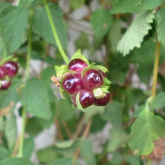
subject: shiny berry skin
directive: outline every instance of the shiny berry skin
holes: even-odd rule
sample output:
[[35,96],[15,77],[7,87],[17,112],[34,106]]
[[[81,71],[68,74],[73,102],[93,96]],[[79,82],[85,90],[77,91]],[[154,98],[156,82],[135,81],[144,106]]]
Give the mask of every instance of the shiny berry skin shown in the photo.
[[104,106],[108,104],[110,101],[110,93],[106,93],[104,97],[102,98],[97,98],[99,99],[95,98],[94,106],[95,105],[100,106]]
[[0,79],[4,78],[7,74],[7,71],[4,67],[0,66]]
[[89,69],[91,70],[87,70],[84,75],[82,79],[83,85],[84,88],[89,89],[94,89],[99,87],[103,85],[103,77],[101,73],[97,70],[93,69]]
[[66,76],[63,81],[62,85],[65,91],[69,93],[70,94],[75,94],[79,92],[82,88],[82,83],[81,76],[78,74],[73,74],[75,75],[69,74],[71,75]]
[[12,61],[7,61],[9,62],[6,62],[3,66],[6,68],[8,76],[12,77],[16,75],[18,71],[18,67],[17,63]]
[[93,104],[95,99],[92,91],[93,90],[83,89],[80,91],[80,96],[79,99],[80,103],[84,109],[85,108],[86,108]]
[[11,83],[11,79],[10,78],[7,82],[7,79],[3,79],[1,80],[0,81],[1,81],[1,85],[0,89],[3,90],[4,90],[10,87]]
[[82,70],[88,66],[86,62],[80,59],[75,59],[71,61],[68,66],[68,69],[76,72],[80,74],[81,74]]

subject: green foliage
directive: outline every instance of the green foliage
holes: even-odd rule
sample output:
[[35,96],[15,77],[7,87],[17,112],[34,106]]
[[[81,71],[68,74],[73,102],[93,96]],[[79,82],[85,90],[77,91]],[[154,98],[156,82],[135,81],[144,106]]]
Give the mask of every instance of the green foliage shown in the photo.
[[165,123],[160,117],[156,116],[151,112],[149,110],[147,106],[142,112],[138,118],[133,125],[132,130],[132,132],[129,143],[130,146],[134,152],[135,153],[139,155],[149,155],[152,151],[154,148],[153,140],[159,140],[160,137],[165,137]]
[[[35,79],[28,79],[24,87],[22,87],[20,94],[20,98],[21,102],[27,111],[37,116],[38,117],[45,119],[49,119],[51,115],[49,100],[47,91],[45,89],[39,80]],[[36,99],[33,98],[34,94]]]
[[0,165],[23,165],[21,164],[28,165],[33,165],[28,159],[24,158],[10,158],[6,159],[0,162]]
[[7,158],[9,154],[8,153],[6,149],[4,147],[0,146],[0,161],[4,160],[3,159]]
[[[35,11],[34,16],[34,31],[47,42],[53,45],[56,45],[55,40],[53,36],[52,30],[49,22],[48,17],[46,13],[45,7],[44,6],[39,8],[38,7]],[[60,41],[64,49],[68,48],[67,47],[67,38],[66,31],[63,20],[62,18],[63,14],[60,9],[55,6],[54,7],[51,3],[50,5],[50,10],[53,17],[54,24],[55,24]]]
[[28,20],[29,12],[26,8],[22,7],[9,7],[11,8],[7,8],[0,16],[0,29],[2,37],[3,40],[6,48],[7,52],[11,53],[18,49],[22,43],[25,37],[25,32]]
[[63,159],[59,159],[49,164],[50,165],[71,165],[72,163],[72,158],[61,158]]
[[99,38],[100,38],[104,37],[107,32],[108,32],[113,20],[112,21],[112,16],[107,10],[103,9],[99,9],[99,10],[93,12],[91,16],[91,23],[93,30],[95,36]]
[[155,16],[154,15],[155,12],[153,11],[144,11],[146,12],[141,12],[136,18],[128,29],[125,34],[120,41],[118,45],[118,50],[125,55],[126,55],[132,50],[136,47],[140,47],[144,37],[148,32],[151,28],[150,22],[151,23],[152,23]]
[[81,0],[77,1],[75,0],[71,0],[71,2],[70,2],[72,7],[75,9],[76,9],[82,6],[85,2],[85,0]]

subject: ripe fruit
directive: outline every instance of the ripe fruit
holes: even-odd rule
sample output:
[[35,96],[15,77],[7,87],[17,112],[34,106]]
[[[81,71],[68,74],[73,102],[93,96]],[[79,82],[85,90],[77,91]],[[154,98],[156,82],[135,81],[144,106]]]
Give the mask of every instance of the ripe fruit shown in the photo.
[[82,89],[80,92],[80,96],[79,100],[81,105],[82,105],[83,108],[87,108],[89,106],[93,104],[94,100],[94,96],[92,91],[87,89]]
[[4,67],[0,66],[0,79],[4,78],[6,76],[7,72],[7,71]]
[[62,85],[65,91],[66,91],[70,94],[75,94],[79,92],[82,88],[82,83],[81,76],[78,74],[71,75],[71,74],[67,76],[66,77],[63,81]]
[[86,62],[80,59],[75,59],[71,61],[68,66],[68,69],[76,72],[80,74],[81,74],[82,70],[88,66]]
[[3,66],[6,68],[8,76],[12,77],[16,75],[18,71],[18,67],[17,63],[12,61],[7,61],[9,62],[6,62]]
[[97,98],[99,99],[95,98],[94,106],[95,105],[100,106],[104,106],[108,104],[110,100],[110,93],[106,93],[104,97],[102,98]]
[[91,70],[87,70],[84,75],[82,80],[83,84],[83,87],[87,89],[92,89],[97,88],[103,85],[103,77],[101,73],[97,70],[93,69],[89,69]]
[[11,84],[11,79],[6,80],[8,79],[2,79],[1,81],[0,79],[1,85],[0,89],[3,90],[7,89]]

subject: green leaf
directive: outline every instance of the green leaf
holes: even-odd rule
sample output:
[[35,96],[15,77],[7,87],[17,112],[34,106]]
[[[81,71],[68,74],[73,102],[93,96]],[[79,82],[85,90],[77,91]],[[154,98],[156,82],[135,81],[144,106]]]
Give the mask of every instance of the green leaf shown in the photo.
[[71,56],[71,61],[75,59],[80,59],[84,61],[89,65],[88,59],[83,55],[81,53],[81,49],[79,49],[74,53],[76,54],[73,54],[72,58]]
[[14,81],[13,79],[12,85],[9,89],[5,91],[1,91],[0,94],[0,111],[10,111],[11,109],[12,107],[13,109],[14,104],[18,101],[18,97],[17,90],[20,86],[22,83],[22,81],[15,79]]
[[110,14],[108,10],[104,9],[100,9],[95,11],[94,11],[91,16],[91,24],[93,29],[94,35],[99,38],[100,38],[104,37],[109,30],[109,29],[112,24],[113,19],[111,14]]
[[1,162],[3,158],[4,159],[8,157],[9,155],[7,151],[4,147],[0,146],[0,160]]
[[88,35],[85,33],[81,33],[79,37],[77,38],[75,42],[75,46],[79,49],[83,49],[81,50],[88,48],[89,48],[89,43],[90,45]]
[[75,109],[73,109],[71,104],[68,100],[64,99],[62,99],[58,101],[57,104],[57,110],[56,114],[59,120],[62,122],[70,120],[75,114]]
[[11,6],[11,4],[7,2],[3,1],[0,1],[0,15],[7,7]]
[[5,46],[2,40],[2,38],[0,38],[0,57],[2,57],[5,51]]
[[87,140],[83,140],[81,144],[80,145],[80,153],[83,159],[85,160],[86,164],[91,165],[96,165],[96,161],[95,156],[92,150],[90,142]]
[[23,157],[28,158],[30,159],[32,154],[34,150],[34,141],[32,137],[25,139],[23,149]]
[[158,39],[164,46],[165,48],[165,35],[164,37],[165,31],[165,17],[164,19],[165,11],[165,7],[164,7],[158,11],[156,15],[156,20],[158,24],[157,29]]
[[137,118],[138,118],[141,113],[145,108],[145,105],[142,105],[138,107],[131,116]]
[[148,32],[151,28],[150,22],[151,23],[152,23],[155,16],[154,13],[156,12],[152,11],[145,11],[143,12],[142,12],[135,18],[133,22],[124,35],[120,41],[119,40],[118,49],[117,47],[118,51],[119,51],[125,55],[127,54],[136,47],[140,47],[144,37]]
[[6,48],[7,52],[11,53],[18,49],[22,43],[25,37],[25,31],[28,21],[29,11],[25,8],[20,6],[18,7],[12,7],[8,8],[1,14],[0,19],[0,29],[2,37],[3,40]]
[[[40,36],[47,42],[51,44],[56,45],[52,30],[50,25],[46,11],[44,5],[43,7],[39,7],[35,10],[34,17],[34,29],[36,33]],[[50,11],[52,15],[54,24],[56,28],[58,36],[63,48],[66,49],[67,49],[67,38],[66,29],[64,25],[63,18],[63,14],[61,10],[56,6],[52,4],[50,4],[49,7],[50,7]]]
[[0,165],[33,165],[28,159],[24,158],[9,158],[7,159],[6,159],[0,162]]
[[154,144],[153,141],[158,140],[159,140],[160,137],[165,137],[165,123],[160,117],[156,116],[151,112],[149,111],[148,107],[146,107],[135,122],[134,123],[132,127],[132,131],[129,143],[130,146],[134,152],[135,153],[139,155],[148,155],[152,152],[154,148]]
[[57,66],[56,64],[55,69],[57,78],[58,77],[64,76],[63,75],[68,69],[67,70],[67,65],[63,65]]
[[129,163],[131,165],[140,165],[141,163],[138,157],[134,155],[126,155],[125,157],[125,161]]
[[14,146],[17,140],[17,132],[16,121],[16,117],[13,115],[9,116],[6,120],[5,125],[5,136],[7,140],[8,146],[10,148]]
[[[40,81],[40,80],[33,78],[32,79],[28,79],[24,87],[21,89],[20,96],[21,103],[22,103],[26,110],[27,111],[40,118],[47,119],[49,119],[51,115],[50,106],[50,104],[47,91],[46,90]],[[35,100],[34,98],[35,96]]]
[[165,93],[161,93],[157,95],[149,102],[149,105],[152,110],[157,109],[161,109],[165,107]]
[[76,102],[77,108],[83,111],[85,111],[80,103],[80,91],[76,96]]
[[61,158],[63,159],[59,159],[49,164],[50,165],[72,165],[72,158]]
[[0,117],[0,131],[3,131],[5,124],[3,117]]
[[75,0],[71,0],[70,2],[72,7],[75,9],[80,8],[85,2],[85,0],[78,0],[80,1]]

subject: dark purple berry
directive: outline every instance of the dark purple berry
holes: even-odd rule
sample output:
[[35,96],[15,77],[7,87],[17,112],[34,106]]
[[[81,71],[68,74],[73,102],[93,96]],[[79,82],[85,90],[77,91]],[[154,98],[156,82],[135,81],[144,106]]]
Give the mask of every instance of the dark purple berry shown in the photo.
[[99,99],[95,98],[94,106],[95,105],[100,106],[104,106],[108,104],[110,101],[110,93],[106,93],[104,97],[102,98],[97,98]]
[[12,77],[16,75],[18,71],[18,67],[17,63],[12,61],[7,61],[9,62],[6,62],[3,66],[6,68],[8,76]]
[[76,72],[80,74],[81,74],[82,70],[88,66],[86,62],[80,59],[75,59],[71,61],[68,66],[68,69]]
[[82,83],[81,76],[78,74],[73,74],[75,75],[69,74],[71,75],[66,76],[66,79],[65,77],[62,84],[64,89],[64,90],[68,92],[70,94],[75,94],[79,92],[82,88]]
[[8,89],[11,84],[11,79],[6,80],[8,79],[1,79],[0,81],[1,85],[0,89],[3,90],[7,89],[7,87]]
[[7,71],[4,67],[0,66],[0,79],[4,78],[7,74]]
[[79,99],[80,103],[84,109],[85,108],[86,108],[93,104],[95,99],[94,100],[94,96],[92,90],[84,89],[83,88],[80,92],[80,98]]
[[101,73],[97,70],[93,69],[89,69],[91,70],[87,70],[84,75],[82,79],[83,85],[84,88],[88,89],[92,89],[97,88],[103,85],[103,77]]

